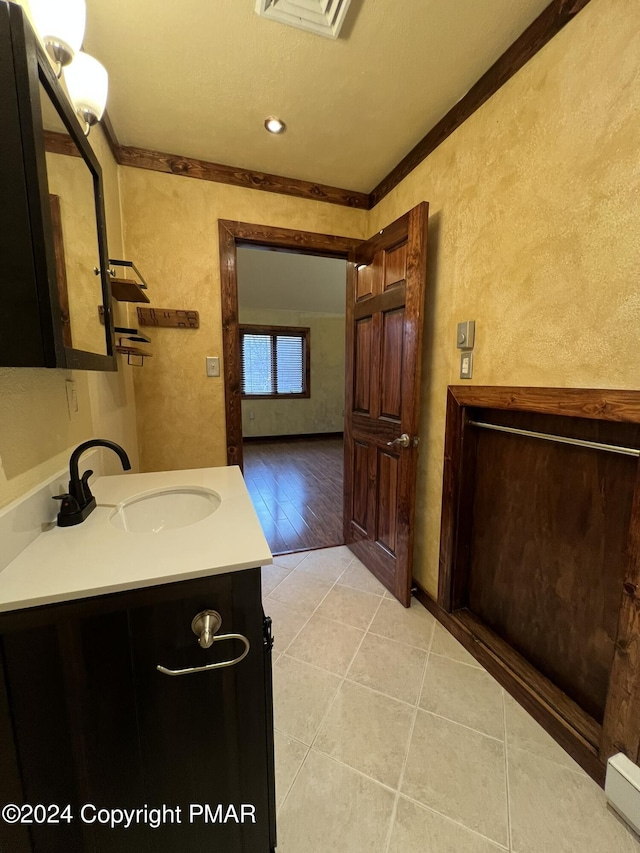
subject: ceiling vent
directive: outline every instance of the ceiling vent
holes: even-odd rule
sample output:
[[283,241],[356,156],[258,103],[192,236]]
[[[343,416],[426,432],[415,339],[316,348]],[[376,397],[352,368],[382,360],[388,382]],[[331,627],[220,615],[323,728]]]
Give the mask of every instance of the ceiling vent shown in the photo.
[[330,38],[336,39],[344,22],[351,0],[256,0],[255,10],[260,16],[286,24]]

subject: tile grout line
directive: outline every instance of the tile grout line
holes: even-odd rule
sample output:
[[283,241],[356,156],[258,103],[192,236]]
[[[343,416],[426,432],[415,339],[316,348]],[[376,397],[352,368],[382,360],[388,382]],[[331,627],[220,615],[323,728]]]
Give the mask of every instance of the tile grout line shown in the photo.
[[502,744],[503,742],[500,738],[490,735],[485,732],[467,725],[456,720],[454,720],[441,714],[436,713],[427,709],[421,708],[421,710],[425,713],[472,732],[487,738],[497,743]]
[[[280,808],[276,810],[277,812],[282,810],[299,775],[301,771],[307,760],[311,750],[311,746],[305,744],[301,741],[297,741],[306,746],[307,750],[287,790],[284,796],[280,805]],[[329,589],[326,594],[322,599],[303,624],[287,646],[283,650],[280,654],[280,657],[282,657],[308,623],[322,602],[333,588],[335,586],[335,582]],[[300,562],[296,567],[290,571],[288,577],[301,565],[311,552],[309,552]],[[281,732],[282,735],[287,733]],[[286,579],[285,577],[281,583]],[[294,738],[295,740],[299,739]],[[279,602],[283,604],[283,602]],[[263,604],[264,607],[264,601]],[[275,725],[274,728],[275,731]],[[291,736],[287,735],[289,737]]]
[[[321,729],[324,722],[335,702],[335,700],[342,685],[346,679],[346,673],[337,688],[335,693],[320,723],[312,741],[311,745],[309,745],[306,753],[287,791],[281,803],[280,810],[283,808],[290,795],[291,792],[298,777],[312,750],[313,745]],[[338,578],[330,588],[327,593],[320,602],[296,635],[287,647],[288,649],[325,599],[326,597],[337,584],[339,578]],[[347,673],[358,652],[366,634],[366,629],[354,653],[347,669]],[[370,620],[369,625],[372,623],[381,605],[383,599],[381,598]],[[320,667],[315,667],[324,672]],[[318,753],[324,755],[324,753],[321,753],[318,749]],[[346,571],[347,566],[341,575]],[[286,650],[286,649],[282,653],[283,656]],[[353,770],[355,768],[349,768]],[[307,664],[312,666],[312,664]]]
[[[369,629],[367,632],[371,635],[390,642],[395,643],[414,649],[424,652],[430,653],[430,650],[423,647],[401,641],[378,633]],[[383,599],[383,601],[388,599]]]
[[368,626],[372,623],[380,608],[383,599],[380,599],[364,633],[358,644],[345,673],[342,677],[333,697],[326,710],[317,729],[311,744],[312,749],[322,728],[327,718],[335,703],[337,697],[344,683],[347,679],[347,675],[361,647],[367,632]]
[[[415,708],[414,704],[398,697],[375,688],[349,677],[348,672],[343,676],[338,673],[297,657],[290,653],[282,652],[279,657],[285,657],[298,663],[301,663],[326,674],[332,675],[338,678],[372,693],[383,698],[397,702],[409,708]],[[355,657],[360,649],[358,648],[352,657],[348,665],[349,670],[353,662]],[[485,733],[471,729],[479,734]]]
[[[276,807],[276,821],[278,818],[278,813],[282,811],[298,777],[311,751],[311,747],[306,745],[306,751],[304,756],[284,796],[279,807]],[[288,734],[287,737],[291,737]]]
[[489,671],[479,663],[470,663],[450,656],[440,652],[432,652],[430,653],[436,656],[470,668],[480,670],[490,675]]
[[[591,778],[578,764],[578,770],[572,767],[531,748],[516,744],[514,744],[511,749],[523,752],[550,763],[583,779],[589,779]],[[563,749],[561,746],[554,741],[559,748]]]
[[[471,828],[459,820],[439,811],[432,806],[429,806],[424,803],[405,793],[400,793],[400,796],[422,809],[462,829],[471,834],[481,838],[505,853],[510,853],[509,848],[494,839]],[[439,851],[434,852],[439,853]]]
[[430,656],[430,651],[434,635],[435,625],[432,626],[431,638],[423,666],[419,689],[418,688],[414,709],[413,718],[410,726],[404,758],[398,780],[397,787],[384,849],[384,853],[388,853],[390,846],[396,819],[401,790],[408,761],[410,749],[416,724],[420,700],[422,696],[427,669]]
[[[331,583],[331,585],[323,597],[312,611],[302,626],[289,643],[280,653],[282,657],[286,652],[304,629],[310,620],[316,613],[327,597],[335,587],[339,585],[339,580],[354,560],[355,556],[347,565],[335,581]],[[306,558],[306,556],[294,569],[290,571],[289,575],[280,582],[268,595],[263,601],[263,608],[266,601],[271,597],[273,592],[296,571],[297,571]],[[295,611],[295,606],[290,605],[286,602],[283,602],[274,597],[274,601],[286,607],[291,607]],[[312,574],[312,579],[321,582],[328,583],[330,582],[325,579],[320,578]],[[350,627],[356,627],[340,621],[333,619],[331,621]],[[379,603],[374,614],[374,616],[368,624],[370,625],[380,605]],[[365,635],[367,633],[368,627],[364,631]],[[374,595],[370,593],[364,593],[368,595]],[[381,596],[380,601],[385,600]],[[361,590],[354,590],[360,592],[364,592]],[[326,619],[331,617],[322,617]],[[316,552],[308,552],[312,554]],[[344,546],[336,546],[339,547],[346,547]]]
[[[285,735],[305,747],[307,751],[299,769],[295,775],[294,782],[298,775],[309,754],[312,752],[336,764],[397,796],[399,801],[401,796],[418,807],[473,835],[490,843],[505,853],[509,853],[509,849],[499,842],[471,828],[452,817],[425,804],[405,793],[401,793],[396,789],[335,757],[316,748],[309,747],[291,735]],[[293,786],[292,781],[287,793],[287,797]],[[285,734],[279,729],[279,734]]]
[[[286,647],[280,652],[280,656],[284,655],[288,649],[297,638],[329,594],[337,584],[338,578],[331,585],[325,594],[316,606],[311,612],[305,621]],[[289,574],[281,583],[285,581],[296,571],[306,558],[306,556]],[[274,597],[274,600],[286,607],[290,606],[288,603],[279,601],[280,600]],[[278,584],[269,594],[266,599],[268,599],[280,584]],[[320,579],[314,576],[313,579],[320,581]],[[339,576],[341,577],[344,572]],[[329,582],[325,581],[323,582],[327,583]],[[263,602],[263,606],[266,600]]]
[[512,851],[512,836],[511,813],[509,779],[508,756],[508,738],[507,729],[506,706],[505,691],[503,687],[502,692],[503,718],[504,742],[505,785],[506,800],[507,814],[507,838],[509,851]]

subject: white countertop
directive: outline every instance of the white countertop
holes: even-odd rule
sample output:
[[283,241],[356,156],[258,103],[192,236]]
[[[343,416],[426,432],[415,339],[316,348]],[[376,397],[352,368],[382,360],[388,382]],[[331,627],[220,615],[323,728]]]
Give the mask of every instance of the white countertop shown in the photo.
[[[66,528],[54,527],[44,531],[0,573],[0,612],[83,598],[230,572],[272,563],[272,557],[239,468],[227,467],[101,477],[90,484],[98,506],[82,524]],[[157,489],[189,486],[209,489],[221,497],[220,506],[208,517],[185,527],[153,533],[134,533],[118,529],[109,520],[116,505],[136,495]]]

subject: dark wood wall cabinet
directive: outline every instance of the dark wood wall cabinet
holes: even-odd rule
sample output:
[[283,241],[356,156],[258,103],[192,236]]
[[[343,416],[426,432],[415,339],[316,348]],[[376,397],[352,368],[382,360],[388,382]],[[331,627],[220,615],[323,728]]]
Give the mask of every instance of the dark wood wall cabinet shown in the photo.
[[[0,803],[70,807],[63,817],[55,810],[45,812],[60,822],[47,823],[40,812],[31,815],[31,823],[0,822],[0,849],[17,853],[197,853],[210,849],[233,853],[269,853],[276,847],[270,625],[262,612],[260,567],[211,577],[60,604],[0,614]],[[239,658],[245,644],[233,638],[200,649],[191,624],[195,615],[210,608],[223,617],[219,634],[240,634],[249,641],[249,653],[233,666],[177,676],[166,675],[156,667],[178,670]],[[99,810],[142,809],[130,827],[107,825],[95,819]],[[158,828],[151,826],[150,809],[170,808]]]
[[[108,279],[108,261],[101,168],[98,161],[53,70],[20,6],[0,0],[0,114],[2,121],[0,143],[0,366],[53,367],[100,370],[116,370]],[[100,324],[98,308],[104,307],[105,325]]]
[[640,392],[554,388],[450,387],[448,393],[438,604],[428,603],[443,622],[594,778],[602,784],[607,758],[619,751],[638,762],[640,741]]

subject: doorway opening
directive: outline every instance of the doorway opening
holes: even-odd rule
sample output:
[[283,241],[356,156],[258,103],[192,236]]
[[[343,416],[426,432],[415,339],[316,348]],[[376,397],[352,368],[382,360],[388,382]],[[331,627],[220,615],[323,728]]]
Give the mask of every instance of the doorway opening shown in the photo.
[[343,545],[343,454],[345,373],[346,264],[342,259],[297,254],[276,249],[240,246],[237,252],[238,310],[240,346],[242,434],[245,482],[273,554]]
[[356,240],[227,222],[220,224],[228,464],[241,464],[245,480],[271,550],[274,554],[344,545],[343,514],[343,471],[344,449],[346,257]]

